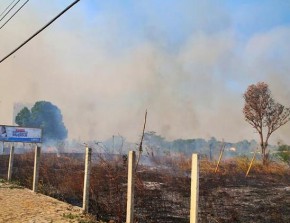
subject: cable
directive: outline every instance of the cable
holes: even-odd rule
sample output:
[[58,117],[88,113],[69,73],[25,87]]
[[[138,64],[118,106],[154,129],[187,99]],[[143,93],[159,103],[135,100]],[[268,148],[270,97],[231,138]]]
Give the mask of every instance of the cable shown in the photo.
[[77,0],[75,1],[61,12],[54,18],[50,21],[43,27],[34,34],[29,38],[25,41],[19,46],[6,56],[0,61],[0,63],[1,63],[6,60],[6,59],[12,55],[26,44],[36,36],[50,25],[61,16],[72,7],[81,0]]
[[5,18],[8,13],[9,15],[9,12],[21,1],[19,0],[6,12],[6,13],[0,20],[0,22]]
[[23,4],[22,4],[20,8],[5,22],[0,28],[0,30],[15,16],[26,4],[26,2],[27,4],[29,0],[28,0]]
[[1,17],[5,12],[5,11],[17,0],[13,0],[5,9],[0,15]]

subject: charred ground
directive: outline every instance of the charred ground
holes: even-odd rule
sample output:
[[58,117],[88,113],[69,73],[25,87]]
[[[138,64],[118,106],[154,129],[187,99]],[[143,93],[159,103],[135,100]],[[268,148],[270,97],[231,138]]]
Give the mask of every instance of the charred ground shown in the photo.
[[[273,162],[266,166],[255,163],[249,177],[245,177],[245,173],[250,160],[243,158],[238,158],[222,163],[218,172],[214,174],[215,163],[202,159],[200,164],[199,213],[199,222],[272,222],[289,222],[290,216],[290,173],[289,168]],[[189,222],[190,182],[190,160],[183,156],[167,157],[152,160],[152,166],[139,166],[137,172],[135,200],[136,204],[135,213],[137,222]],[[124,222],[126,207],[126,196],[127,166],[123,156],[98,155],[94,156],[94,165],[91,173],[90,202],[90,211],[99,220],[107,221]],[[83,175],[84,166],[83,155],[72,155],[64,154],[59,157],[54,154],[43,154],[41,159],[40,176],[40,192],[75,205],[81,205],[82,199]],[[26,187],[30,188],[32,184],[33,160],[33,152],[15,155],[13,179]],[[8,162],[8,156],[2,155],[0,159],[0,177],[6,178]]]

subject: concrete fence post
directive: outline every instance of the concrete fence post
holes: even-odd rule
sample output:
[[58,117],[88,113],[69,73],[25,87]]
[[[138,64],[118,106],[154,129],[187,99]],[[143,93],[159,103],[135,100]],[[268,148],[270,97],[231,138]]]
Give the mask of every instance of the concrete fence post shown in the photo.
[[14,154],[14,146],[12,143],[10,146],[10,156],[9,160],[8,173],[7,180],[10,181],[11,181],[12,177],[13,168]]
[[91,159],[92,149],[87,147],[86,149],[85,164],[84,184],[83,195],[83,212],[86,213],[88,212],[89,206],[89,197],[90,181],[91,163]]
[[39,173],[40,157],[41,151],[41,147],[40,147],[36,145],[35,148],[35,153],[34,166],[33,183],[33,192],[37,192],[38,186]]
[[4,141],[2,141],[2,145],[1,154],[4,154]]
[[192,163],[191,182],[191,192],[190,211],[190,223],[197,223],[198,221],[198,206],[199,188],[199,171],[198,158],[198,154],[192,154]]
[[127,195],[127,208],[126,223],[133,223],[134,219],[134,190],[135,172],[135,162],[136,158],[135,151],[131,151],[129,152],[128,163],[128,176]]

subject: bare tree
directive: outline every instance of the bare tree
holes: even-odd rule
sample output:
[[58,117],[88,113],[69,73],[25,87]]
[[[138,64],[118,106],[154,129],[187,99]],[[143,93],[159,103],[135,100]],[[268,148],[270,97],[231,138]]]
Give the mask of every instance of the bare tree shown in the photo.
[[263,164],[266,164],[268,159],[268,153],[266,153],[269,138],[273,132],[283,125],[287,123],[290,119],[290,108],[287,108],[280,104],[275,102],[272,97],[271,93],[267,84],[263,82],[258,82],[257,85],[253,84],[249,86],[243,96],[245,100],[245,104],[243,110],[245,116],[245,120],[252,126],[256,129],[260,137],[260,142],[263,160]]

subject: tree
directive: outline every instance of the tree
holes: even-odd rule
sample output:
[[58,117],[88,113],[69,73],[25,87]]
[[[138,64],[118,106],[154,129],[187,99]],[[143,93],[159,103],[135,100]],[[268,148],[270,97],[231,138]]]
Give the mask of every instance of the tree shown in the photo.
[[34,104],[30,111],[27,107],[23,108],[16,116],[15,121],[18,125],[25,127],[31,127],[42,128],[43,140],[45,143],[53,141],[54,142],[59,143],[67,138],[67,130],[63,122],[61,112],[59,108],[50,102],[43,101],[39,101]]
[[245,101],[243,112],[246,120],[252,127],[256,129],[260,137],[260,143],[262,154],[263,164],[266,164],[268,159],[268,153],[266,153],[269,138],[273,132],[289,121],[290,112],[290,108],[287,108],[280,104],[275,102],[272,97],[271,93],[267,84],[263,82],[259,82],[255,85],[253,84],[249,86],[243,96]]
[[144,143],[147,154],[148,155],[153,157],[160,154],[161,151],[166,148],[166,143],[165,138],[160,135],[156,134],[157,133],[153,131],[149,131],[144,133]]
[[210,137],[212,138],[208,141],[209,147],[209,158],[211,162],[213,159],[213,151],[218,142],[215,137]]
[[31,114],[30,110],[26,107],[24,107],[17,115],[15,119],[15,121],[18,125],[23,126],[30,126],[31,118]]

